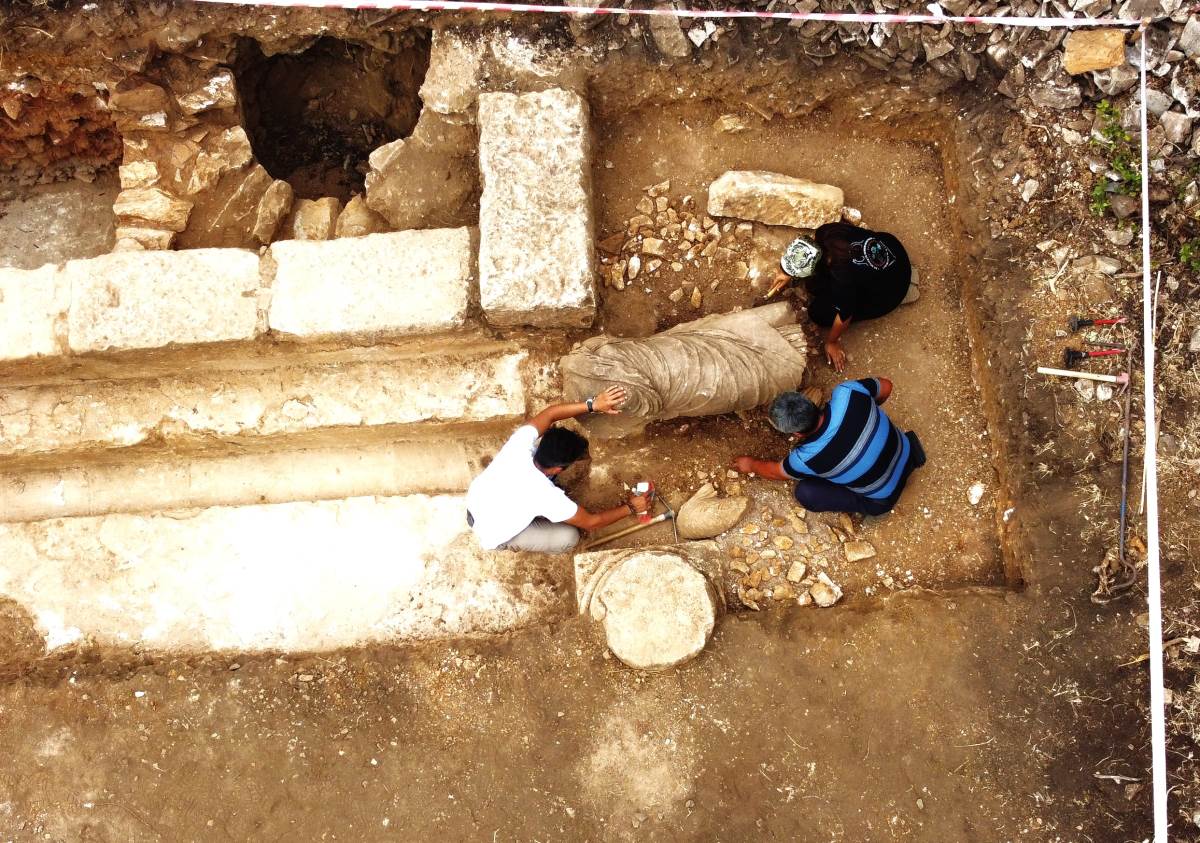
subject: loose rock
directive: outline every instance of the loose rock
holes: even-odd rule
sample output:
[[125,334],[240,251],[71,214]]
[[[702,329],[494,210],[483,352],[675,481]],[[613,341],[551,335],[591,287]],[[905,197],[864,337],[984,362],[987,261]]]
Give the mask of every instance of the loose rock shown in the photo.
[[840,220],[845,196],[840,188],[767,171],[728,171],[710,185],[707,210],[710,215],[755,220],[772,225],[785,225],[800,228],[814,229],[823,224]]

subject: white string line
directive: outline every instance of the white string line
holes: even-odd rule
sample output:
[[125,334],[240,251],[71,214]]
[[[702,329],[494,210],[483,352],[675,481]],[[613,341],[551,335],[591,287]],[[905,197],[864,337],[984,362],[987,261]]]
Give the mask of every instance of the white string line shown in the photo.
[[694,19],[765,19],[844,23],[887,24],[979,24],[1035,28],[1078,27],[1133,28],[1140,26],[1140,21],[1116,18],[1009,16],[953,16],[942,13],[936,3],[928,7],[937,11],[930,14],[889,14],[814,12],[772,12],[748,10],[717,10],[677,9],[667,6],[656,8],[599,7],[518,3],[477,2],[473,0],[193,0],[200,3],[279,7],[338,8],[357,10],[379,9],[425,11],[477,11],[541,13],[568,15],[612,16],[616,15],[659,16]]
[[1151,285],[1151,263],[1149,193],[1146,29],[1140,32],[1140,91],[1142,258],[1143,290],[1144,448],[1147,548],[1147,586],[1150,677],[1150,711],[1151,727],[1154,831],[1156,843],[1168,843],[1168,803],[1165,750],[1165,717],[1163,679],[1161,591],[1156,446],[1154,302]]

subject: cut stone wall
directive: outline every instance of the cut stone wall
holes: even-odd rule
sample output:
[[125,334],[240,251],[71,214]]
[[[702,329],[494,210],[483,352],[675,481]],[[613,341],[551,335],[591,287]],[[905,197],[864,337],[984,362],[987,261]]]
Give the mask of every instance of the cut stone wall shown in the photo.
[[479,271],[481,307],[490,323],[503,326],[584,327],[592,324],[596,308],[592,213],[590,197],[590,136],[586,102],[573,92],[556,89],[522,95],[494,93],[479,96],[481,194]]
[[295,336],[419,333],[461,327],[466,319],[474,271],[472,235],[468,228],[383,233],[321,242],[285,241],[274,244],[269,251],[276,265],[269,317],[270,329]]
[[552,576],[529,582],[527,557],[510,553],[483,553],[469,536],[462,497],[413,495],[206,509],[147,515],[111,515],[0,525],[0,594],[25,608],[35,620],[49,650],[86,639],[102,647],[151,653],[229,651],[319,651],[393,641],[498,633],[563,615],[569,585]]

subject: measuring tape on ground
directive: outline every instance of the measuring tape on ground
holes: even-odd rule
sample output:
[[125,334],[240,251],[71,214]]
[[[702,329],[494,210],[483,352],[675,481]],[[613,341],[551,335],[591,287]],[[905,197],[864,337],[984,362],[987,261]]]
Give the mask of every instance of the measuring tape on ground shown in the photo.
[[269,7],[336,8],[352,10],[470,11],[483,12],[538,13],[570,15],[614,16],[619,15],[672,17],[690,19],[765,19],[810,22],[877,24],[973,24],[1035,28],[1072,27],[1134,28],[1141,26],[1141,21],[1116,18],[1011,16],[957,16],[944,14],[938,4],[930,4],[930,14],[837,13],[823,12],[676,9],[672,7],[636,8],[477,2],[470,0],[194,0],[200,3]]

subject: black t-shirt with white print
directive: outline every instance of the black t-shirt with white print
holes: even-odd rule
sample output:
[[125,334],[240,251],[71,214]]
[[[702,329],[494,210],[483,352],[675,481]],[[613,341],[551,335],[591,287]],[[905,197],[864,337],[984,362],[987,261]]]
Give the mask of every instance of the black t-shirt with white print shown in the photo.
[[846,223],[829,223],[816,229],[815,238],[823,253],[817,269],[808,286],[813,295],[810,310],[818,323],[831,324],[835,315],[840,315],[843,321],[875,318],[891,312],[902,302],[908,291],[912,270],[908,255],[899,240],[891,234],[873,231]]

